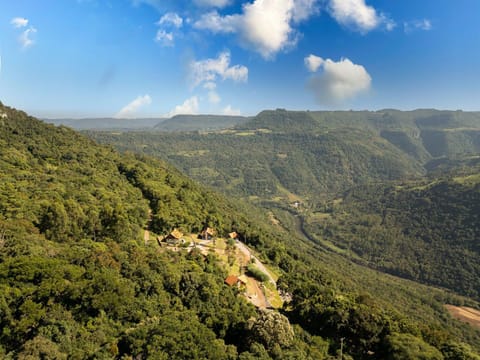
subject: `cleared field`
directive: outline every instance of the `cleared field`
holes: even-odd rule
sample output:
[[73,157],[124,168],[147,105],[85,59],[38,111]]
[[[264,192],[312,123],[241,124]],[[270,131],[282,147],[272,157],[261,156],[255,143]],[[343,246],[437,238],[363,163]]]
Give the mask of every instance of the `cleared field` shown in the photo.
[[472,308],[466,307],[459,307],[451,305],[445,305],[445,306],[452,316],[457,319],[466,322],[475,327],[480,328],[480,311]]

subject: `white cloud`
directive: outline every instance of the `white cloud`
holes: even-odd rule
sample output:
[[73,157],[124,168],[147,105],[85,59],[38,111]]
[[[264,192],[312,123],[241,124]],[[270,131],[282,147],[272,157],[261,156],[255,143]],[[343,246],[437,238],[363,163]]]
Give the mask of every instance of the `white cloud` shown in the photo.
[[139,96],[127,105],[120,110],[115,116],[117,118],[134,118],[138,109],[146,105],[148,105],[152,103],[151,97],[147,94],[143,96]]
[[230,53],[226,51],[220,54],[217,59],[213,58],[199,61],[192,61],[190,64],[190,75],[192,87],[193,88],[205,82],[208,83],[215,82],[219,77],[223,80],[231,79],[235,82],[246,82],[248,79],[248,68],[242,65],[238,65],[230,66]]
[[[34,39],[33,41],[32,37],[37,31],[37,29],[30,25],[27,29],[23,30],[21,34],[19,35],[18,40],[20,43],[23,49],[24,49],[31,47],[34,43]],[[17,17],[12,19],[10,23],[12,24],[14,28],[18,28],[18,29],[27,27],[29,23],[29,20],[25,18],[19,17]]]
[[208,101],[212,104],[217,104],[221,102],[221,98],[219,94],[215,91],[214,92],[213,90],[208,92]]
[[377,12],[373,7],[366,4],[364,0],[330,0],[329,10],[334,19],[342,25],[364,33],[368,32],[382,25],[384,25],[387,30],[391,30],[395,27],[395,23],[385,15]]
[[194,2],[197,6],[206,7],[213,7],[222,8],[228,5],[230,5],[231,1],[229,0],[194,0]]
[[206,89],[212,91],[216,89],[216,83],[214,82],[207,82],[202,86]]
[[199,101],[197,96],[194,96],[190,98],[186,100],[185,100],[183,104],[177,106],[167,114],[164,116],[169,117],[173,117],[173,116],[182,114],[185,115],[196,114],[198,113],[199,105]]
[[26,27],[28,24],[29,20],[25,18],[18,17],[11,19],[11,24],[16,28]]
[[313,15],[318,14],[319,12],[318,0],[294,0],[293,19],[296,23],[307,19]]
[[295,33],[290,24],[293,16],[294,0],[257,0],[252,3],[244,5],[244,14],[242,24],[242,31],[241,36],[244,42],[255,49],[265,58],[271,58],[278,52],[296,43]]
[[279,52],[287,49],[295,45],[298,38],[298,33],[293,27],[293,23],[305,20],[318,12],[317,4],[319,0],[255,0],[251,3],[244,3],[241,14],[237,14],[222,16],[215,11],[203,15],[199,20],[194,23],[195,28],[212,31],[214,33],[236,33],[244,46],[258,52],[264,59],[271,59]]
[[320,66],[324,63],[324,60],[320,57],[311,54],[304,59],[305,64],[307,68],[310,72],[316,72]]
[[173,46],[174,44],[174,37],[173,33],[169,32],[164,31],[166,30],[160,29],[156,32],[155,41],[163,46]]
[[183,26],[183,19],[176,13],[170,12],[163,15],[156,24],[161,27],[158,29],[154,40],[158,43],[163,46],[174,46],[174,38],[175,36],[174,31],[179,31],[177,30]]
[[[324,59],[315,57],[319,59],[316,64],[320,61],[320,65],[316,69],[322,69],[321,73],[310,78],[308,86],[313,93],[320,104],[332,105],[340,103],[357,95],[368,90],[371,85],[371,77],[363,66],[352,63],[349,59],[344,58],[337,62],[330,59]],[[307,68],[311,69],[314,67],[309,67],[310,63],[306,57],[305,62]]]
[[417,20],[406,22],[404,24],[404,29],[405,33],[410,33],[416,30],[430,31],[432,28],[432,24],[430,20],[426,19],[421,19],[423,20]]
[[240,23],[241,17],[238,15],[232,15],[222,16],[215,10],[202,15],[199,20],[194,23],[195,28],[204,30],[208,30],[214,33],[235,33],[240,27]]
[[22,32],[22,33],[19,37],[19,41],[23,48],[25,49],[30,47],[34,44],[34,40],[31,38],[37,31],[34,27],[30,27]]
[[157,25],[172,26],[176,28],[180,28],[183,24],[183,20],[177,13],[169,12],[162,16],[158,22],[157,21]]
[[223,113],[224,115],[233,116],[239,116],[241,115],[241,111],[238,109],[234,109],[230,106],[232,105],[228,105],[223,109]]

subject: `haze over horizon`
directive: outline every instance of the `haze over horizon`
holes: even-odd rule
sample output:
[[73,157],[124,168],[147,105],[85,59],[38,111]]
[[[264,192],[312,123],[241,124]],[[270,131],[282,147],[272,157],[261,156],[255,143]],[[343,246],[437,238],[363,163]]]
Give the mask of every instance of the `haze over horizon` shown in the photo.
[[40,117],[55,118],[117,117],[126,118],[168,117],[177,114],[203,114],[254,115],[264,109],[284,108],[294,110],[334,110],[395,108],[402,110],[425,108],[479,110],[480,75],[476,67],[480,60],[480,51],[477,38],[480,28],[475,16],[480,12],[480,2],[467,0],[458,5],[446,0],[409,3],[362,0],[243,0],[196,0],[192,2],[165,0],[92,0],[44,1],[23,0],[0,4],[0,101]]

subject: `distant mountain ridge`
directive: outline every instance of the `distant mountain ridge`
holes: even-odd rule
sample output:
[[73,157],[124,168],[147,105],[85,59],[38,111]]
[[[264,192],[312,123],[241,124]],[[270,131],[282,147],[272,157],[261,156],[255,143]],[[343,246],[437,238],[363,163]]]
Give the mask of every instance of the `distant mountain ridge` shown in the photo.
[[246,122],[250,119],[249,117],[221,115],[177,115],[170,118],[137,118],[133,119],[113,118],[94,118],[72,119],[68,118],[50,119],[42,119],[46,122],[56,125],[62,125],[70,127],[77,130],[113,130],[132,131],[151,130],[168,132],[191,131],[207,131],[227,129]]
[[43,119],[46,123],[50,123],[56,125],[62,125],[70,127],[77,130],[112,130],[119,129],[126,130],[145,129],[153,127],[166,119],[159,118],[145,118],[131,119],[109,118],[86,118],[80,119],[61,118],[57,119]]
[[249,117],[239,116],[213,115],[177,115],[173,117],[157,124],[154,128],[155,130],[164,131],[172,131],[176,132],[181,131],[207,131],[227,129],[246,122],[250,119]]

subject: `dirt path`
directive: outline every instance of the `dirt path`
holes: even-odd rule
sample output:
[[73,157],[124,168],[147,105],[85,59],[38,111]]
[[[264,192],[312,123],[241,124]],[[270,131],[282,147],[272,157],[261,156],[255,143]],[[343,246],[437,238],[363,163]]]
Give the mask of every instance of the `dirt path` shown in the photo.
[[480,311],[472,308],[466,307],[459,307],[452,305],[445,305],[446,308],[454,318],[466,322],[475,327],[480,328]]
[[258,282],[253,279],[249,279],[249,280],[246,287],[246,294],[245,294],[248,300],[255,306],[264,309],[270,306],[263,292],[258,283]]
[[268,276],[270,282],[276,286],[276,282],[273,277],[267,269],[257,257],[252,254],[250,250],[246,245],[239,241],[237,241],[236,244],[237,248],[243,253],[250,259],[254,259],[255,260],[255,264],[258,268],[260,270]]

